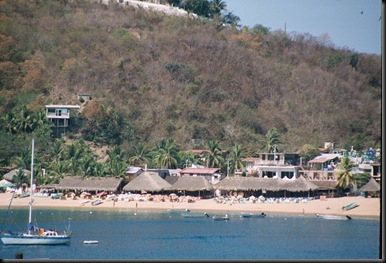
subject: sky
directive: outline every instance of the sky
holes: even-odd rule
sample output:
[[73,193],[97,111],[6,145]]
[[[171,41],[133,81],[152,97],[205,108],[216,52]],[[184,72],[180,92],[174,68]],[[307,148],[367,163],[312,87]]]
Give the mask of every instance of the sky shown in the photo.
[[226,4],[227,12],[231,12],[240,18],[239,25],[252,27],[258,24],[268,28],[272,32],[278,30],[282,30],[291,33],[308,34],[317,37],[327,34],[330,40],[336,48],[346,48],[355,52],[380,55],[382,47],[382,19],[380,20],[382,13],[382,0],[223,0]]

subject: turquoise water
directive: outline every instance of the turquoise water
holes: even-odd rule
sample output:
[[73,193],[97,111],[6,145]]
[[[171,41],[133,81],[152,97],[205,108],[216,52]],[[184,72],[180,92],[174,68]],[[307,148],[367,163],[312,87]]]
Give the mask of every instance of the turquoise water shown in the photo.
[[[65,229],[68,223],[68,218],[71,218],[72,240],[70,245],[52,246],[6,246],[0,243],[0,259],[14,259],[17,252],[22,252],[24,259],[40,258],[61,259],[158,259],[162,260],[173,259],[240,259],[247,260],[272,259],[276,260],[287,259],[380,259],[381,234],[380,220],[355,218],[347,221],[318,219],[314,216],[298,216],[268,215],[264,218],[241,218],[239,214],[230,214],[230,221],[215,221],[210,218],[184,218],[179,215],[169,215],[166,211],[162,213],[144,212],[138,211],[136,215],[132,210],[119,210],[97,211],[92,209],[74,210],[35,209],[33,218],[38,218],[39,227]],[[14,231],[22,231],[27,227],[28,209],[19,210],[11,214]],[[98,240],[99,244],[83,244],[83,240]],[[0,209],[0,217],[2,221],[6,211]]]

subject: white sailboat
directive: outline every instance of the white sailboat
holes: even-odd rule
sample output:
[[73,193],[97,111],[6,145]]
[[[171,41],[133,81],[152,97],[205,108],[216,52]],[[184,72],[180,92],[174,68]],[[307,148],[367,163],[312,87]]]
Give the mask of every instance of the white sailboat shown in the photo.
[[33,225],[32,221],[33,185],[33,178],[34,156],[34,139],[32,139],[32,145],[31,168],[31,179],[30,190],[29,213],[29,221],[28,228],[27,232],[18,233],[14,233],[10,231],[0,234],[1,241],[6,245],[56,245],[69,244],[71,239],[70,222],[71,219],[69,219],[69,224],[67,230],[62,233],[58,233],[55,229],[51,229],[47,230],[43,228],[39,228]]

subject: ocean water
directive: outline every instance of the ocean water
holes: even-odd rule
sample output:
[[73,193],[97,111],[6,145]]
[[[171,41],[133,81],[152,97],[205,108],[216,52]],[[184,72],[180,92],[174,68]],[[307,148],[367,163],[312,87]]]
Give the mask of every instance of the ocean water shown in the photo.
[[[85,259],[166,260],[170,259],[177,260],[185,259],[194,260],[212,260],[223,259],[260,260],[315,259],[319,260],[338,259],[381,259],[381,221],[377,219],[354,218],[347,221],[318,219],[314,216],[268,215],[264,218],[241,218],[239,213],[227,214],[232,218],[228,221],[215,221],[211,218],[184,218],[180,215],[171,215],[166,212],[146,212],[123,209],[119,210],[98,210],[85,208],[81,210],[77,209],[60,210],[56,209],[35,209],[33,219],[37,219],[40,227],[53,228],[64,230],[68,223],[68,218],[71,218],[72,239],[70,245],[48,246],[28,246],[6,245],[0,244],[0,259],[15,259],[16,253],[21,252],[24,259],[70,259],[81,260]],[[12,219],[13,231],[22,231],[27,228],[28,209],[19,209],[11,214],[8,219]],[[83,244],[83,240],[98,240],[99,244]],[[0,208],[0,218],[2,223],[6,210]]]

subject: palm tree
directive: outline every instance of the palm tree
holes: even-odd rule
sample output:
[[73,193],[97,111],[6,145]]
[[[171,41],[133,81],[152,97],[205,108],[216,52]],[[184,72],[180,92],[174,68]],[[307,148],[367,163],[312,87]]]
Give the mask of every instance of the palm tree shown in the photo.
[[245,158],[245,154],[244,150],[241,145],[240,145],[237,144],[232,147],[229,157],[231,164],[230,168],[232,172],[233,171],[237,169],[240,169],[244,167],[244,164],[243,159]]
[[63,156],[65,152],[64,147],[64,141],[61,139],[57,140],[55,140],[55,141],[51,146],[49,154],[49,157],[53,159],[54,160],[63,160]]
[[282,143],[279,138],[280,135],[279,134],[276,128],[271,128],[266,134],[265,139],[262,140],[263,146],[260,150],[263,150],[270,153],[277,151],[277,146],[281,144],[283,144]]
[[110,174],[112,176],[116,177],[120,177],[124,176],[126,169],[127,171],[127,166],[128,166],[124,160],[124,154],[119,146],[115,145],[117,146],[111,147],[113,148],[106,153],[110,156],[107,162],[107,170]]
[[129,159],[130,164],[135,165],[141,165],[145,164],[149,162],[150,152],[150,151],[143,142],[139,142],[135,147],[134,145],[133,157],[132,155]]
[[343,157],[341,163],[337,165],[338,170],[337,171],[337,177],[338,177],[336,186],[340,189],[345,189],[349,187],[353,182],[353,176],[351,172],[352,169],[354,164],[353,163],[349,158],[350,157]]
[[213,0],[210,4],[210,8],[212,12],[212,15],[220,15],[220,14],[222,10],[226,10],[227,5],[225,4],[227,3],[221,0]]
[[176,142],[174,138],[171,138],[167,139],[163,139],[157,144],[155,149],[152,151],[153,155],[153,160],[156,165],[161,168],[163,167],[170,168],[176,168],[178,167],[179,159],[179,155],[180,147]]
[[51,183],[58,183],[68,172],[67,166],[61,161],[57,159],[54,159],[50,164],[48,168],[49,168],[49,172],[48,174],[50,178]]
[[206,163],[207,163],[207,167],[216,168],[221,167],[224,161],[224,159],[222,156],[222,152],[218,141],[216,140],[210,140],[208,143],[208,145],[209,151],[205,153]]
[[179,167],[188,167],[189,163],[191,164],[194,163],[198,163],[200,158],[200,156],[195,154],[190,150],[186,150],[188,151],[181,151],[179,155],[180,163]]

